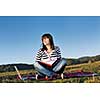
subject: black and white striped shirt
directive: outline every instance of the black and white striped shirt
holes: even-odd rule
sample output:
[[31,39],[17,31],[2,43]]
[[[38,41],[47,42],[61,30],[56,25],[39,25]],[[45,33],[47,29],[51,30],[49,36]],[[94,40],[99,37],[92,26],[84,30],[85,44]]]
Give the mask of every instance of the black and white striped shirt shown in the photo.
[[37,53],[36,57],[36,61],[40,61],[50,65],[52,65],[56,60],[61,58],[61,54],[60,49],[57,45],[56,47],[55,45],[54,50],[52,50],[52,52],[48,54],[46,50],[42,51],[44,50],[40,49],[39,50]]

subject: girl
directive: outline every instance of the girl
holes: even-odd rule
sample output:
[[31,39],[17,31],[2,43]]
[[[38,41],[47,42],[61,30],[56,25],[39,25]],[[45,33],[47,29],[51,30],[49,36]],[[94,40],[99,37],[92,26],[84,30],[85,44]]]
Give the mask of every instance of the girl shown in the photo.
[[38,71],[38,75],[43,76],[50,77],[56,74],[62,74],[66,65],[66,61],[63,57],[62,59],[60,49],[59,47],[54,45],[53,38],[50,34],[44,34],[42,37],[42,48],[40,48],[36,56],[36,60],[34,66],[37,71]]

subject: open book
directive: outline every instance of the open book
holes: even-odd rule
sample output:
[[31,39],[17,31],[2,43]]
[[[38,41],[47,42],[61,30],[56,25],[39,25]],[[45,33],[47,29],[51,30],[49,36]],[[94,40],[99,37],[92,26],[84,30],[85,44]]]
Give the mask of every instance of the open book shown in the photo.
[[42,60],[39,62],[48,66],[52,66],[55,62],[56,60],[57,62],[57,58],[51,58],[53,59],[48,59]]

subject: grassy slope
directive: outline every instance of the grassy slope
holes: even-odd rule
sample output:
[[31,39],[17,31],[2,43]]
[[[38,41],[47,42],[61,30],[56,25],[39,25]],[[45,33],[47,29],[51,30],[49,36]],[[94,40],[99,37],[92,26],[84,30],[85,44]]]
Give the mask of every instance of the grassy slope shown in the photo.
[[[62,80],[60,79],[50,81],[46,81],[34,80],[28,80],[24,81],[18,80],[15,78],[11,79],[7,79],[6,77],[6,79],[2,78],[0,81],[1,82],[7,83],[7,82],[11,83],[10,82],[14,83],[12,82],[16,83],[20,82],[23,83],[21,82],[30,83],[35,83],[33,82],[38,83],[94,83],[92,82],[100,83],[100,76],[95,76],[97,77],[88,77],[74,78],[70,78]],[[97,62],[92,63],[88,63],[80,64],[76,65],[66,66],[65,71],[66,72],[74,72],[78,70],[82,70],[86,72],[89,71],[93,72],[100,73],[100,61]],[[4,73],[0,73],[0,77],[2,77],[17,75],[17,73],[15,72],[6,72]],[[26,74],[33,73],[36,71],[32,70],[24,70],[19,72],[22,74]]]

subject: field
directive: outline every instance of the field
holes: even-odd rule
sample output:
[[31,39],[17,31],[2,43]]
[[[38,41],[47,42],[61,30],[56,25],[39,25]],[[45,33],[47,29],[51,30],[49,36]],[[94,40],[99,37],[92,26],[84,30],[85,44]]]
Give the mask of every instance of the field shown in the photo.
[[[43,81],[37,80],[27,80],[23,81],[17,78],[17,72],[15,71],[11,72],[4,72],[0,73],[0,83],[100,83],[100,76],[86,77],[78,77],[63,79],[64,80],[60,79],[57,79],[45,81],[41,80]],[[68,66],[67,65],[64,72],[72,73],[73,72],[79,71],[90,72],[94,72],[100,74],[100,61],[96,61],[98,62],[87,63],[74,65]],[[32,69],[30,70],[20,70],[20,73],[23,77],[25,75],[29,75],[30,73],[32,74],[36,73],[35,72],[34,68],[32,71]]]

